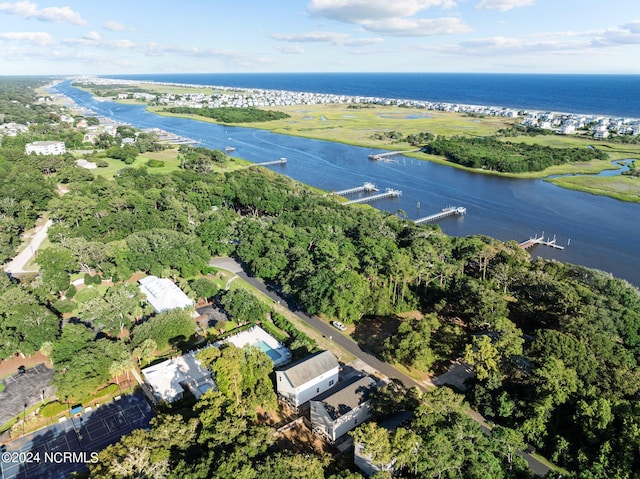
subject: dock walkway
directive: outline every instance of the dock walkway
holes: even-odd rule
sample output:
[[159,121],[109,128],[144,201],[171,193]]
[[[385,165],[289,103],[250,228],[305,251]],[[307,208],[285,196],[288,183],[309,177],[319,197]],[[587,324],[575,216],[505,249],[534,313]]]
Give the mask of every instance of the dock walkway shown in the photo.
[[285,164],[287,163],[287,159],[283,157],[277,160],[264,162],[253,164],[256,166],[264,166],[281,164]]
[[540,244],[551,247],[556,249],[563,250],[565,247],[557,244],[555,235],[550,241],[547,237],[546,241],[544,237],[544,231],[539,238],[536,233],[534,237],[520,243],[519,242],[519,247],[526,250],[536,245]]
[[392,151],[384,153],[372,154],[368,155],[369,160],[380,161],[382,160],[387,161],[396,161],[394,160],[390,160],[391,157],[408,153],[414,152],[418,152],[422,150],[422,148],[416,148],[418,149],[406,150]]
[[386,188],[385,192],[370,196],[360,198],[348,201],[344,203],[344,205],[360,203],[365,203],[381,199],[396,197],[402,196],[402,191],[390,188]]
[[436,221],[449,216],[456,215],[461,216],[466,214],[466,208],[461,206],[451,206],[445,208],[440,212],[421,218],[414,220],[414,223],[418,224],[431,222]]
[[365,182],[362,186],[351,188],[333,192],[332,194],[341,196],[345,196],[361,192],[366,192],[379,191],[375,184],[369,182]]

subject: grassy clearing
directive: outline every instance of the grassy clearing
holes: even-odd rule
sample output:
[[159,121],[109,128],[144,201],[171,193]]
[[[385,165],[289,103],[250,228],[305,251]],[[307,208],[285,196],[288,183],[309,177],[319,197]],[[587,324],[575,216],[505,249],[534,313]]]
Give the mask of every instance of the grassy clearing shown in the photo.
[[[108,179],[112,180],[120,170],[128,167],[135,168],[139,168],[145,166],[150,159],[160,160],[164,162],[164,166],[156,168],[148,168],[149,173],[156,174],[168,174],[179,169],[180,161],[178,158],[178,147],[172,147],[158,152],[149,152],[139,155],[132,165],[126,165],[123,161],[110,158],[103,158],[109,165],[108,167],[91,170],[96,176],[102,176]],[[252,163],[242,159],[230,157],[224,164],[213,166],[213,171],[218,172],[226,172],[246,167]]]
[[565,177],[547,180],[556,185],[561,187],[585,192],[597,195],[605,195],[620,200],[630,202],[640,203],[640,178],[625,176],[604,177],[583,176]]

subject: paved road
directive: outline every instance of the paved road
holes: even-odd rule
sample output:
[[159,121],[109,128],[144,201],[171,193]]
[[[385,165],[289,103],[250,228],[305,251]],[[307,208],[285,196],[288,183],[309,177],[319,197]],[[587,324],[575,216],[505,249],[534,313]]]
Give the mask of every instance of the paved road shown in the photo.
[[[410,387],[415,386],[426,391],[426,387],[390,365],[378,359],[372,355],[362,350],[357,343],[332,326],[323,321],[316,316],[311,316],[299,310],[297,306],[279,295],[275,291],[268,289],[262,281],[254,277],[248,276],[242,269],[238,263],[231,271],[273,300],[285,306],[303,321],[315,329],[354,356],[362,360],[375,370],[388,377],[398,379],[403,382],[405,386]],[[213,258],[210,263],[211,266],[218,267],[226,269],[230,266],[228,258]]]
[[47,220],[44,224],[36,228],[29,245],[24,248],[21,252],[8,263],[4,265],[4,271],[11,274],[16,274],[30,272],[24,269],[26,264],[35,254],[39,247],[46,237],[48,229],[52,224],[52,220]]
[[[366,363],[372,368],[390,378],[398,379],[407,387],[417,387],[426,392],[427,387],[388,364],[361,349],[355,341],[339,332],[339,331],[316,316],[311,316],[299,310],[297,306],[272,290],[268,289],[264,283],[255,277],[251,277],[244,272],[241,265],[231,258],[212,258],[209,265],[231,271],[276,302],[285,306],[300,319],[327,337],[353,355]],[[526,452],[521,453],[534,473],[539,476],[545,476],[549,470],[546,465]],[[470,417],[480,424],[481,428],[486,432],[490,432],[490,427],[484,418],[478,412],[470,411]]]

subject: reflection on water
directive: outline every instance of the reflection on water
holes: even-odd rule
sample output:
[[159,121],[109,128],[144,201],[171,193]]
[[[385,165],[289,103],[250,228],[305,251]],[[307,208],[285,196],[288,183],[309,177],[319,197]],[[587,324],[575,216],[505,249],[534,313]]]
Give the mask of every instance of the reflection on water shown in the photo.
[[274,165],[269,168],[302,182],[328,191],[345,189],[371,182],[382,188],[394,188],[404,192],[400,198],[381,200],[372,206],[395,213],[401,210],[414,219],[438,212],[444,207],[451,205],[467,207],[467,216],[446,218],[438,223],[447,234],[461,236],[483,233],[501,240],[522,241],[534,235],[557,236],[558,244],[566,245],[570,239],[570,246],[562,251],[540,246],[533,248],[532,254],[602,269],[629,280],[636,285],[640,284],[638,249],[640,205],[563,189],[541,180],[511,179],[467,172],[445,166],[401,156],[397,162],[371,161],[367,156],[382,151],[277,134],[248,128],[228,127],[185,119],[157,116],[146,111],[140,106],[94,101],[89,94],[72,88],[65,81],[57,88],[78,103],[106,116],[143,128],[158,127],[176,134],[201,141],[203,145],[214,149],[235,148],[233,155],[255,162],[273,161],[286,156],[287,165]]

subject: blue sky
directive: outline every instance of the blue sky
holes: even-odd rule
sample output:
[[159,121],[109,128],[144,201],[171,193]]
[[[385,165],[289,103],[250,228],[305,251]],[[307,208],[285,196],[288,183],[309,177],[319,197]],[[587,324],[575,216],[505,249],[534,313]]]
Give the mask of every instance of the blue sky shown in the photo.
[[47,74],[94,74],[184,72],[220,73],[231,72],[500,72],[529,73],[640,73],[640,2],[636,0],[455,0],[212,0],[130,0],[90,1],[84,0],[0,1],[0,75]]

